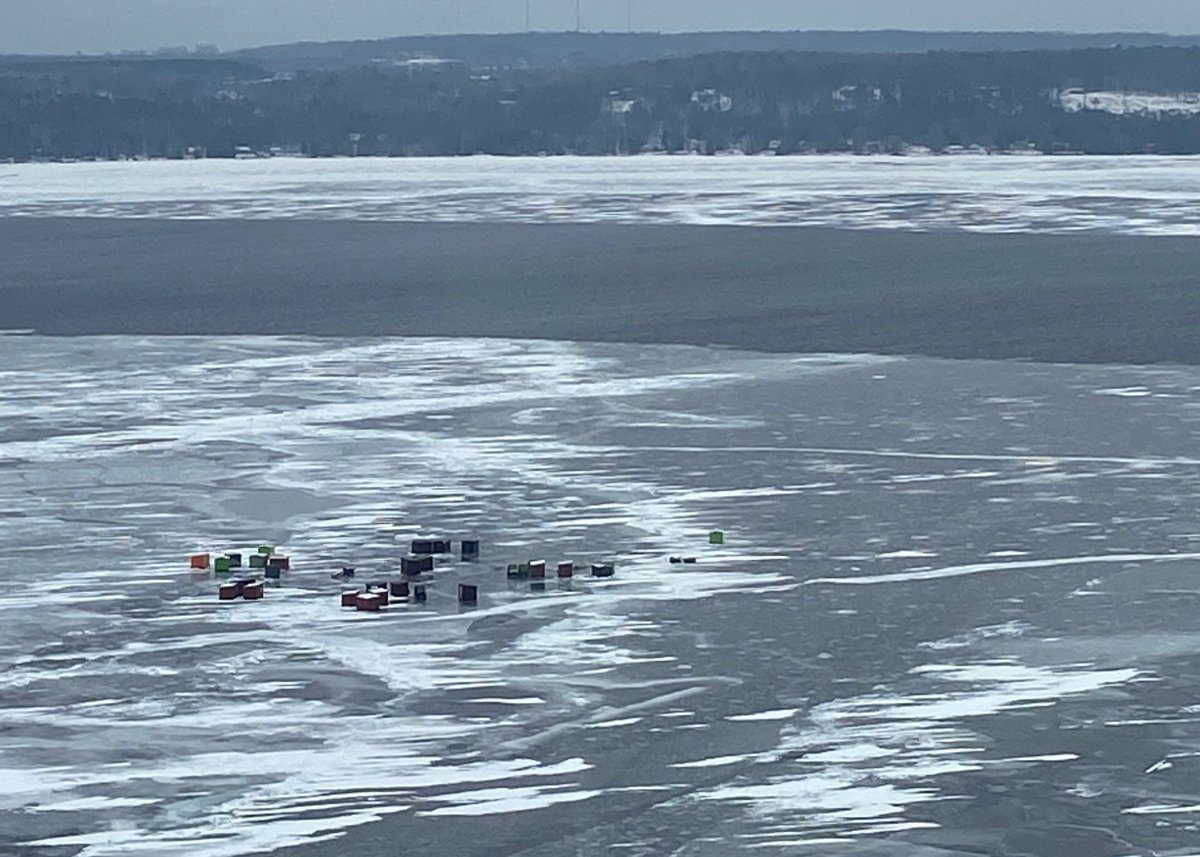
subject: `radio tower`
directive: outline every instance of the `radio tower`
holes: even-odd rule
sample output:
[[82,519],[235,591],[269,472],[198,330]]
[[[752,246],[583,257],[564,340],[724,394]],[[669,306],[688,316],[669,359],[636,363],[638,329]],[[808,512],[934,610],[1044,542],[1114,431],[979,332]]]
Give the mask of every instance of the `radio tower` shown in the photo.
[[576,22],[575,31],[580,33],[582,28],[581,23],[581,0],[575,0],[575,6]]
[[526,0],[525,5],[525,28],[526,32],[531,32],[531,0]]

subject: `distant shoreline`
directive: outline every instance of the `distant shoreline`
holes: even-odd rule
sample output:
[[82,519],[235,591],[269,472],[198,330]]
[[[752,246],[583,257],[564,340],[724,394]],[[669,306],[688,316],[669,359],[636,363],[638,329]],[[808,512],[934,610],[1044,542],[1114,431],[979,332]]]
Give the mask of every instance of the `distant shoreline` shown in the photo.
[[861,153],[812,151],[780,153],[762,152],[720,151],[709,153],[682,151],[644,152],[616,154],[564,153],[516,154],[480,152],[459,154],[405,154],[352,156],[348,155],[316,155],[285,153],[267,153],[248,156],[156,157],[82,158],[0,159],[0,165],[23,165],[101,163],[130,163],[212,161],[311,160],[318,161],[343,160],[413,160],[491,158],[510,160],[532,160],[577,158],[591,160],[618,159],[673,158],[717,159],[730,158],[766,159],[779,158],[791,159],[850,158],[869,160],[902,160],[908,158],[948,159],[988,157],[1056,159],[1073,158],[1167,159],[1200,158],[1200,154],[1154,153],[1139,152],[1104,154],[1069,151],[1044,152],[1030,149],[990,150],[963,147],[955,150],[939,152],[915,150],[897,154],[874,152]]
[[1200,243],[1188,238],[1087,235],[994,235],[788,228],[589,225],[433,224],[289,221],[180,221],[13,218],[0,221],[0,327],[55,335],[130,334],[374,336],[401,335],[496,337],[714,345],[775,352],[860,352],[1059,362],[1200,364],[1195,314]]
[[1045,35],[1014,41],[984,34],[942,37],[858,34],[846,42],[830,34],[628,34],[611,38],[524,33],[491,39],[472,37],[266,48],[228,56],[206,51],[175,56],[0,59],[0,157],[18,159],[248,157],[275,152],[319,156],[595,155],[671,152],[775,154],[813,153],[901,154],[917,150],[1116,154],[1200,154],[1200,69],[1196,67],[1194,37],[1136,39],[1141,46]]

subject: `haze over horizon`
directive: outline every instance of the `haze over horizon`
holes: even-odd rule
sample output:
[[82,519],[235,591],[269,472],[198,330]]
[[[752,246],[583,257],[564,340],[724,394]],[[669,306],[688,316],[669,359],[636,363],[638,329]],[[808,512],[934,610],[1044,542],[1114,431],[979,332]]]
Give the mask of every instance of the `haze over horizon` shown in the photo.
[[[211,44],[226,50],[275,43],[387,38],[391,36],[477,32],[517,32],[525,30],[527,0],[360,0],[351,7],[326,0],[8,0],[15,7],[5,11],[7,26],[0,31],[0,53],[96,53]],[[989,31],[1150,32],[1181,34],[1200,32],[1200,5],[1191,0],[1147,0],[1135,6],[1123,0],[1061,0],[1050,7],[1034,0],[1018,0],[995,8],[953,0],[912,0],[900,7],[889,0],[845,0],[835,6],[814,0],[756,0],[751,7],[686,0],[580,0],[580,21],[585,31],[639,30],[673,32],[735,30],[875,30],[880,29]],[[530,23],[534,30],[562,31],[576,28],[576,0],[528,0]]]

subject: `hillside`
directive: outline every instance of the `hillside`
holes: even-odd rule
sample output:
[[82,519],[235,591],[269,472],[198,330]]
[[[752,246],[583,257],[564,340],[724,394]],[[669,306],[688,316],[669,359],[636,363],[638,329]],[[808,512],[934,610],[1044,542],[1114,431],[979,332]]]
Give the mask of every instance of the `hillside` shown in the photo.
[[884,30],[878,31],[753,31],[678,33],[633,32],[629,33],[549,32],[416,36],[372,40],[290,44],[255,48],[234,53],[233,57],[258,63],[274,71],[340,69],[426,57],[452,59],[478,69],[581,69],[723,52],[803,52],[889,54],[940,51],[971,52],[1023,51],[1054,51],[1116,47],[1188,47],[1200,45],[1200,37],[1140,33],[942,32]]
[[0,158],[13,159],[116,157],[250,156],[274,152],[312,155],[603,154],[740,151],[748,154],[841,151],[902,153],[920,147],[937,152],[967,147],[996,151],[1119,153],[1200,153],[1200,48],[1151,47],[1040,51],[893,53],[726,52],[577,70],[479,69],[461,61],[401,61],[337,70],[279,72],[245,57],[16,59],[0,62]]

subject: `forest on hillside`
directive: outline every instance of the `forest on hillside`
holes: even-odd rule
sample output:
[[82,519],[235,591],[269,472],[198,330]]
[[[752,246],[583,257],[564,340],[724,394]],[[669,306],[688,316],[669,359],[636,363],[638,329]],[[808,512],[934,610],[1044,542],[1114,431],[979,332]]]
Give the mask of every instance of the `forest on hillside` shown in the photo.
[[252,60],[218,55],[181,58],[11,58],[0,61],[0,158],[17,160],[141,157],[304,155],[621,154],[652,152],[905,152],[919,146],[936,152],[965,146],[997,151],[1116,153],[1200,153],[1200,48],[1148,47],[1039,51],[890,53],[726,52],[576,70],[483,67],[444,58],[410,58],[347,68],[274,71]]

